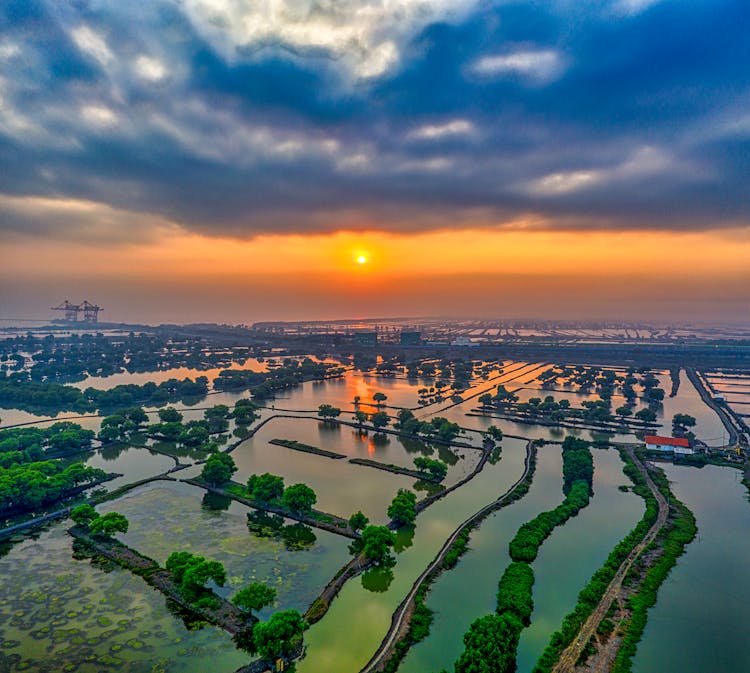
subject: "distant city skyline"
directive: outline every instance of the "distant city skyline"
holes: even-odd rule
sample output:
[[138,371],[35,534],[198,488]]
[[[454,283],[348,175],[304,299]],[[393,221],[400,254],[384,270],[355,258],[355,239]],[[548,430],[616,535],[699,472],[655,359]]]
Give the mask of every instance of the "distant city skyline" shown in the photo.
[[165,0],[81,3],[10,0],[0,10],[0,318],[46,318],[64,298],[103,305],[102,321],[251,323],[256,321],[428,316],[750,322],[750,46],[746,38],[750,7],[745,0],[603,0],[597,3],[454,0],[352,1],[337,3]]

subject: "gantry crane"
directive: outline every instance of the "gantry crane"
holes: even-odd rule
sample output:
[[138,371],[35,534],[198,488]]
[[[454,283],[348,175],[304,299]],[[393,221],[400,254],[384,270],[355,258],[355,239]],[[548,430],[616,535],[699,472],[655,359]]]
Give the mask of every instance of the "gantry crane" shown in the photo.
[[99,306],[93,304],[86,300],[79,304],[72,304],[66,299],[63,303],[55,307],[51,307],[51,310],[61,311],[65,311],[65,320],[71,322],[77,322],[79,313],[83,312],[83,322],[98,323],[98,313],[104,309]]
[[84,322],[98,323],[98,313],[104,309],[99,306],[92,304],[85,299],[79,308],[83,311],[83,318]]
[[61,311],[65,311],[65,320],[73,322],[77,321],[78,317],[78,313],[81,307],[75,304],[72,304],[66,299],[63,303],[55,307],[51,307],[51,310]]

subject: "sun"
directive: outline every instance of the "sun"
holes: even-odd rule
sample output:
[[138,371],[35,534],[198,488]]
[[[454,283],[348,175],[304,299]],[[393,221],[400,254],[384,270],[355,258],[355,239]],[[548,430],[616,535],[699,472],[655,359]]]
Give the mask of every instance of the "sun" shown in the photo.
[[356,261],[358,264],[362,265],[367,263],[368,259],[366,255],[360,254],[362,255],[357,256]]

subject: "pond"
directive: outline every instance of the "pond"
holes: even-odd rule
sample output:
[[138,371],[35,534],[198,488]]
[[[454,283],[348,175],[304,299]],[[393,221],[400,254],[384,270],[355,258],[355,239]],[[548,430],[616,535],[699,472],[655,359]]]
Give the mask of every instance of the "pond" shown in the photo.
[[236,650],[229,634],[212,626],[189,628],[167,608],[165,597],[128,571],[115,567],[104,569],[95,566],[88,559],[76,560],[72,557],[72,539],[65,533],[65,524],[60,524],[34,538],[18,543],[0,561],[0,669],[14,671],[98,673],[103,670],[125,671],[129,673],[192,673],[197,670],[232,671],[249,660],[248,655]]
[[633,673],[662,673],[669,670],[684,673],[704,673],[709,670],[724,673],[745,673],[750,669],[747,618],[750,601],[750,507],[747,490],[741,482],[741,471],[729,467],[707,466],[701,469],[660,463],[672,484],[673,493],[694,513],[699,533],[679,559],[659,591],[657,604],[649,611],[647,625],[633,661]]
[[248,532],[247,513],[255,511],[230,500],[211,498],[203,490],[188,484],[171,482],[156,482],[139,488],[116,500],[99,506],[98,512],[118,511],[130,520],[129,532],[118,539],[163,565],[173,551],[189,551],[223,563],[227,572],[227,585],[224,589],[217,588],[218,593],[229,597],[250,582],[264,582],[277,589],[277,603],[259,614],[266,618],[275,610],[292,608],[304,612],[339,568],[349,560],[348,539],[318,529],[314,530],[315,543],[308,549],[288,551],[282,540],[258,537]]

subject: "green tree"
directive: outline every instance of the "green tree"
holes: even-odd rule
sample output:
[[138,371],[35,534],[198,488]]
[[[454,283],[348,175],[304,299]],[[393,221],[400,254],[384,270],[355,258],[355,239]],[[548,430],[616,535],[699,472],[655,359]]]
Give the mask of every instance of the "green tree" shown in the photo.
[[126,533],[129,527],[129,520],[123,515],[116,512],[110,512],[92,520],[89,526],[90,532],[95,535],[101,535],[105,537],[110,537],[115,533],[119,532]]
[[218,485],[228,482],[237,470],[237,468],[231,456],[225,453],[215,453],[210,456],[204,465],[201,474],[203,480],[213,485]]
[[643,408],[634,414],[635,418],[636,418],[646,423],[654,422],[656,419],[656,414],[654,410],[650,408]]
[[440,481],[444,479],[448,471],[448,467],[444,462],[425,457],[418,457],[414,459],[414,464],[419,470],[428,472],[432,477]]
[[518,619],[509,614],[498,615],[490,614],[475,620],[469,628],[463,639],[465,648],[455,665],[455,673],[513,673],[516,669],[516,653],[522,627]]
[[372,424],[376,429],[380,429],[387,426],[390,420],[388,414],[382,410],[371,415],[370,420]]
[[286,488],[283,493],[283,501],[286,507],[299,514],[309,514],[317,500],[315,492],[308,486],[302,483],[298,483]]
[[332,419],[338,417],[341,413],[341,409],[333,406],[329,404],[320,404],[318,410],[318,416],[326,420]]
[[172,407],[164,407],[166,408],[159,409],[157,413],[161,422],[166,423],[181,423],[183,419],[183,415],[174,408]]
[[200,562],[190,565],[185,572],[182,581],[183,588],[189,591],[195,591],[203,587],[208,580],[212,580],[219,586],[224,586],[226,579],[226,572],[222,564],[218,561],[200,560]]
[[688,427],[693,427],[697,424],[696,418],[690,415],[681,413],[678,413],[673,415],[672,423],[673,431],[680,430],[685,431]]
[[284,492],[284,484],[283,477],[267,473],[260,475],[251,475],[247,482],[248,490],[252,498],[261,502],[267,503],[282,497]]
[[351,528],[356,531],[365,528],[369,522],[369,518],[360,511],[355,512],[349,519],[349,523]]
[[100,516],[92,506],[88,504],[83,504],[74,508],[70,513],[70,517],[76,524],[81,525],[88,526],[96,519]]
[[305,628],[305,623],[303,618],[297,610],[286,610],[273,614],[268,622],[258,622],[253,629],[254,642],[258,652],[263,658],[274,659],[281,656],[288,656],[293,652]]
[[369,415],[365,412],[359,409],[354,412],[354,417],[357,422],[358,426],[361,428],[363,424],[367,422]]
[[390,551],[395,544],[396,540],[395,533],[385,526],[381,526],[367,525],[362,531],[360,543],[357,547],[357,550],[361,550],[369,560],[378,565],[385,563],[391,560]]
[[496,426],[492,425],[485,430],[484,435],[485,438],[493,442],[501,442],[503,438],[503,433],[501,429]]
[[138,427],[144,424],[148,423],[148,416],[142,407],[134,407],[125,411],[124,413],[128,419],[132,421]]
[[386,401],[388,396],[381,392],[376,392],[373,396],[373,400],[375,401],[378,406],[382,406],[382,403]]
[[486,393],[478,397],[479,403],[484,407],[493,407],[493,398],[490,393]]
[[277,594],[276,589],[259,582],[253,582],[236,593],[231,602],[245,611],[259,611],[274,602]]
[[416,495],[411,491],[404,489],[399,489],[388,508],[387,513],[394,521],[399,526],[409,525],[413,524],[416,518]]

